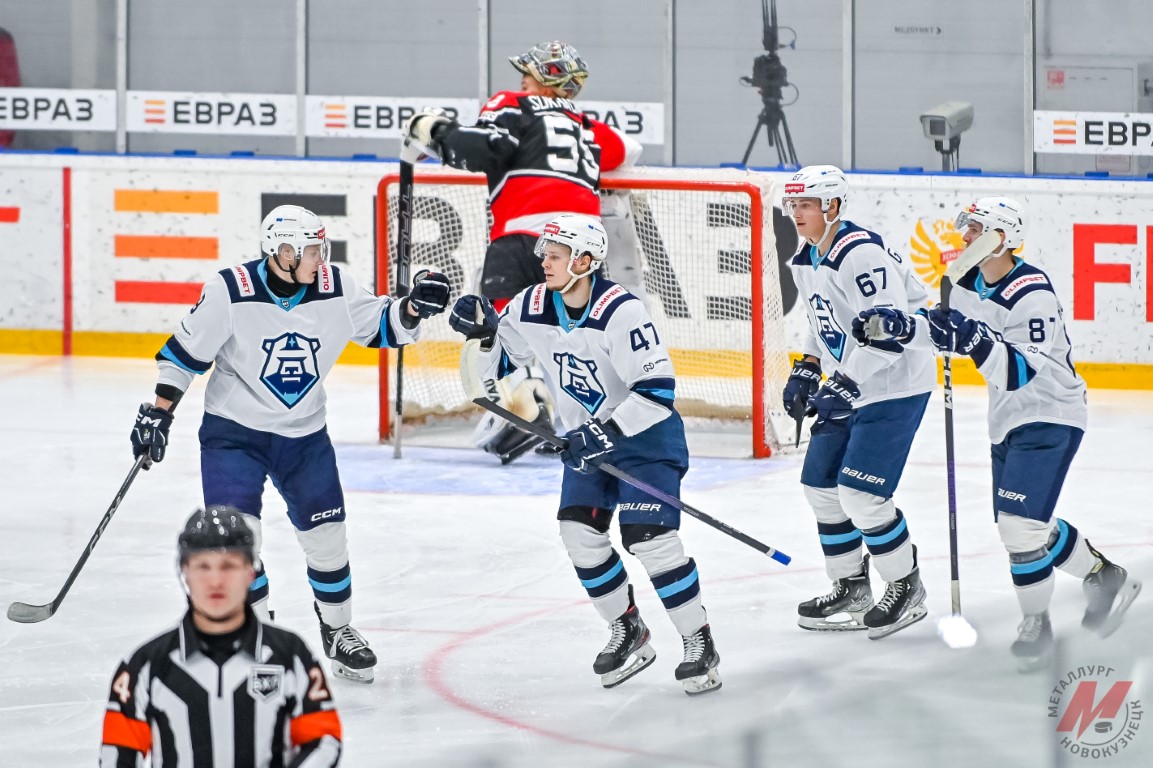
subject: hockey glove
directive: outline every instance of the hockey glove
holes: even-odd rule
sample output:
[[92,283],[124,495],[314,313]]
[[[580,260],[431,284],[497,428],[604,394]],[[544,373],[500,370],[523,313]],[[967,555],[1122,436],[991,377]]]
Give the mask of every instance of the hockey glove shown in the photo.
[[436,140],[437,127],[453,123],[441,109],[427,108],[421,112],[409,118],[402,128],[404,139],[402,145],[401,160],[410,163],[416,162],[426,156],[441,157],[440,143]]
[[894,341],[902,345],[909,343],[914,337],[916,329],[914,318],[898,309],[891,307],[872,307],[861,312],[852,322],[852,335],[859,345],[867,346],[876,341]]
[[816,415],[819,422],[842,420],[847,418],[852,414],[854,402],[860,397],[861,393],[857,384],[851,379],[838,371],[829,379],[825,383],[809,403],[808,416]]
[[480,339],[484,346],[489,346],[499,327],[500,318],[492,304],[485,296],[467,295],[457,299],[450,315],[449,322],[451,328],[469,339]]
[[169,411],[149,403],[141,403],[131,437],[134,458],[147,453],[150,461],[145,463],[145,469],[153,462],[159,462],[163,460],[169,439],[169,431],[174,415]]
[[414,310],[419,314],[420,318],[425,319],[441,313],[446,309],[451,289],[449,281],[445,275],[428,270],[421,270],[414,278],[412,289],[408,297]]
[[822,375],[820,364],[801,359],[795,362],[783,392],[783,401],[786,412],[792,414],[804,411],[810,400],[820,387]]
[[621,433],[612,422],[602,422],[598,419],[594,418],[587,421],[579,427],[568,432],[565,436],[567,445],[561,453],[562,462],[580,473],[590,473],[598,462],[614,449],[614,441]]
[[938,306],[930,310],[927,315],[932,341],[938,349],[972,357],[977,366],[982,365],[993,348],[994,342],[983,323],[967,318],[957,310],[944,310]]

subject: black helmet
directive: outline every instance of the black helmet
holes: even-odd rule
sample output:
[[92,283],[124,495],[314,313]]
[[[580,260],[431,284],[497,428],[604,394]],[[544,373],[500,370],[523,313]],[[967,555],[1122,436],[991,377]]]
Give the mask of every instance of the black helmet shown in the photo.
[[197,510],[187,521],[178,538],[179,561],[182,566],[186,564],[191,555],[198,552],[227,550],[238,551],[252,564],[255,559],[255,537],[238,510],[230,506],[214,505],[205,510]]

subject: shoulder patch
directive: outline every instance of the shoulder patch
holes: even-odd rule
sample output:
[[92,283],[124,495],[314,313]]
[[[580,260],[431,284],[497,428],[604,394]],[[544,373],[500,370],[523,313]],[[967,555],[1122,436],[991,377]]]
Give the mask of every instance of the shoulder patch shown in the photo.
[[238,294],[242,297],[250,297],[255,295],[255,285],[252,277],[245,265],[237,265],[228,270],[233,273],[235,280]]
[[1003,300],[1008,301],[1016,294],[1028,291],[1029,289],[1049,285],[1049,281],[1046,275],[1036,271],[1035,273],[1023,275],[1013,280],[1000,292],[1000,296]]
[[628,295],[628,291],[623,287],[619,285],[615,285],[608,290],[597,300],[589,314],[589,320],[599,320],[604,316],[609,307],[618,299]]
[[328,264],[321,264],[318,270],[316,282],[318,292],[322,294],[334,294],[336,281],[334,273],[334,268]]
[[834,244],[824,261],[826,263],[835,263],[843,256],[855,247],[865,242],[870,242],[874,241],[874,234],[866,230],[858,230],[843,237]]
[[547,291],[545,284],[540,284],[535,286],[531,289],[527,298],[526,309],[527,313],[531,315],[539,315],[543,313],[546,305],[545,302]]

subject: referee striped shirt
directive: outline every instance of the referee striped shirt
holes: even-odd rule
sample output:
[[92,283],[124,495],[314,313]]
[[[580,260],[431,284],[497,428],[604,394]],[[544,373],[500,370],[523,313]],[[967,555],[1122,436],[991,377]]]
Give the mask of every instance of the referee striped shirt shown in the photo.
[[193,625],[191,610],[177,627],[144,644],[121,663],[113,679],[104,722],[100,765],[104,768],[143,767],[222,768],[226,766],[272,768],[317,768],[337,766],[341,755],[341,724],[322,668],[298,635],[281,628],[261,623],[247,608],[247,620],[227,658],[217,662]]

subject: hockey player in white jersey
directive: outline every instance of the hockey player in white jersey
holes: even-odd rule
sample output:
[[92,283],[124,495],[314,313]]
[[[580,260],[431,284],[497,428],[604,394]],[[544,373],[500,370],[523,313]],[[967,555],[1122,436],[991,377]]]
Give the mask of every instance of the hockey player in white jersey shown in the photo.
[[1053,515],[1059,494],[1087,424],[1086,385],[1075,369],[1061,305],[1047,274],[1015,255],[1024,243],[1025,220],[1021,205],[1008,197],[987,197],[979,199],[959,214],[956,225],[967,245],[987,230],[1000,233],[1002,247],[958,280],[950,295],[951,309],[934,308],[915,318],[885,308],[863,313],[862,320],[879,313],[890,336],[903,337],[915,324],[921,326],[918,335],[928,332],[937,348],[970,357],[986,381],[990,400],[988,419],[992,448],[994,521],[1009,556],[1010,573],[1024,618],[1011,649],[1024,672],[1047,665],[1053,642],[1049,613],[1055,567],[1081,579],[1088,604],[1081,624],[1106,636],[1114,632],[1142,585],[1105,557],[1071,524]]
[[[858,346],[849,335],[859,311],[872,306],[891,306],[907,311],[927,303],[927,292],[900,257],[885,246],[881,236],[843,219],[849,186],[843,172],[832,166],[804,167],[785,184],[783,203],[804,241],[789,265],[810,322],[800,359],[795,364],[783,393],[787,412],[816,414],[800,480],[813,511],[833,591],[798,605],[800,627],[816,630],[866,630],[872,640],[887,636],[925,617],[925,595],[906,519],[892,501],[914,437],[935,384],[935,355],[925,332],[903,345],[895,343]],[[874,604],[869,581],[869,560],[887,584],[882,598]],[[829,376],[822,386],[822,372]]]
[[679,511],[595,468],[604,459],[671,496],[678,496],[688,460],[683,423],[674,406],[675,377],[668,351],[642,302],[620,285],[596,275],[608,249],[602,223],[589,215],[563,214],[545,225],[535,249],[541,260],[546,281],[519,292],[499,317],[487,298],[468,295],[457,300],[449,320],[454,329],[481,343],[476,368],[478,378],[497,379],[536,358],[543,366],[546,381],[567,432],[559,510],[560,534],[581,582],[612,635],[593,665],[605,688],[622,683],[655,661],[648,628],[640,617],[626,571],[608,533],[614,510],[618,510],[623,547],[640,560],[682,639],[684,657],[674,674],[690,695],[720,688],[719,661],[702,601],[695,560],[686,556],[679,535]]
[[371,683],[376,658],[362,635],[351,627],[351,581],[345,525],[345,504],[333,450],[326,427],[324,379],[349,341],[369,347],[396,347],[417,340],[420,320],[445,311],[450,288],[445,276],[425,271],[417,275],[410,295],[398,302],[360,287],[348,272],[328,263],[329,242],[320,218],[299,206],[280,206],[271,211],[260,224],[263,258],[220,271],[205,283],[201,297],[157,355],[159,371],[155,402],[142,404],[131,436],[134,455],[149,454],[149,463],[163,460],[174,408],[195,377],[215,366],[205,392],[205,414],[199,432],[204,505],[229,505],[240,510],[256,537],[257,573],[249,596],[255,611],[267,619],[268,580],[259,557],[261,537],[261,496],[267,476],[284,499],[305,558],[325,650],[338,677]]

